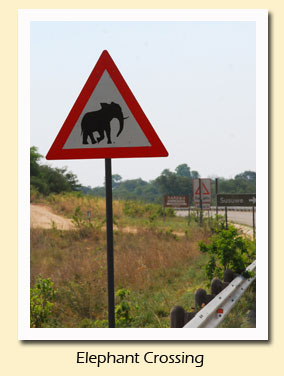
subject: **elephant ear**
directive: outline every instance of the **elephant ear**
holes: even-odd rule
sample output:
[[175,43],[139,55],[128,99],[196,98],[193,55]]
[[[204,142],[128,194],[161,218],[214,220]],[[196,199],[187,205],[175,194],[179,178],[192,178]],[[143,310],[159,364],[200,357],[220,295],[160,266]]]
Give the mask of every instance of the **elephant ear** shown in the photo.
[[102,108],[102,109],[106,109],[109,105],[110,104],[104,103],[100,103],[100,104]]

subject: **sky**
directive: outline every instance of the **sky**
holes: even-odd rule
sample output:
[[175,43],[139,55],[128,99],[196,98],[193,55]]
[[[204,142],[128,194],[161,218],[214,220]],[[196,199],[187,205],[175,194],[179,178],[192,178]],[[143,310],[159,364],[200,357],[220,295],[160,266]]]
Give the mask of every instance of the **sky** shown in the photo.
[[[185,163],[193,170],[197,170],[203,178],[216,176],[230,178],[246,170],[256,170],[256,35],[255,22],[175,22],[124,22],[120,21],[112,22],[40,22],[32,21],[31,26],[30,49],[30,98],[31,128],[30,145],[38,147],[39,152],[45,156],[52,144],[103,50],[108,51],[144,112],[169,153],[169,157],[157,158],[129,158],[112,160],[112,173],[121,175],[123,180],[141,178],[149,182],[159,176],[164,169],[174,170],[179,165]],[[104,159],[48,161],[43,158],[41,163],[56,167],[65,166],[77,176],[81,184],[94,187],[104,184]]]

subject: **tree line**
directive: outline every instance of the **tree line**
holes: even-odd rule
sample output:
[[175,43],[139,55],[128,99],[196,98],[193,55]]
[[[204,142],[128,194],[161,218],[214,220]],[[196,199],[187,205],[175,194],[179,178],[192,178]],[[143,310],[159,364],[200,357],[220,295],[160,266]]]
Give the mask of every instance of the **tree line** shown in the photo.
[[[112,175],[113,195],[113,199],[135,200],[162,204],[164,195],[189,195],[192,203],[193,191],[193,179],[201,177],[199,172],[191,169],[185,162],[177,166],[173,172],[168,169],[163,170],[157,178],[148,182],[140,178],[128,180],[123,180],[119,174]],[[34,190],[43,195],[47,195],[51,193],[56,193],[76,191],[86,194],[103,197],[105,196],[105,187],[87,187],[80,184],[76,175],[64,168],[53,168],[47,165],[39,164],[42,157],[38,152],[37,148],[34,146],[30,148],[30,160],[31,190]],[[237,175],[232,179],[219,178],[219,193],[256,193],[256,173],[252,171],[245,171]],[[214,205],[215,188],[214,179],[212,179],[212,185],[213,203]]]
[[30,149],[30,181],[31,191],[35,191],[45,196],[49,195],[51,193],[56,193],[78,191],[81,189],[81,186],[76,175],[71,172],[67,172],[67,168],[53,168],[47,165],[42,165],[38,162],[44,157],[38,152],[37,147],[33,146]]
[[[157,178],[149,182],[145,181],[141,178],[123,181],[121,175],[113,175],[113,199],[136,200],[162,204],[164,195],[190,195],[190,202],[192,202],[193,196],[193,179],[201,177],[198,171],[191,171],[190,167],[186,164],[181,164],[176,167],[174,171],[167,169],[163,170]],[[218,189],[219,193],[255,193],[256,189],[256,173],[252,171],[245,171],[230,179],[218,178]],[[92,195],[104,197],[105,195],[105,187],[97,187],[93,188],[89,187],[82,187],[82,192]],[[215,204],[215,180],[212,178],[212,203]]]

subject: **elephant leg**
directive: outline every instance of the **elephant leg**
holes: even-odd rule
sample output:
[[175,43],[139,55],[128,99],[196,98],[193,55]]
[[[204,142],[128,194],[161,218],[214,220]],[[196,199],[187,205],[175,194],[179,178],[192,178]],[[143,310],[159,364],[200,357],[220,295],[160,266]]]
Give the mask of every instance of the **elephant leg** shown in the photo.
[[88,144],[87,137],[88,139],[88,134],[85,130],[83,133],[83,144]]
[[100,130],[98,131],[99,133],[99,138],[98,136],[97,141],[98,143],[104,139],[104,130]]
[[96,142],[95,138],[94,137],[92,132],[90,131],[88,134],[89,138],[90,137],[92,144],[95,144]]
[[111,132],[110,123],[106,128],[106,133],[108,142],[107,140],[108,145],[109,144],[112,144],[111,139]]

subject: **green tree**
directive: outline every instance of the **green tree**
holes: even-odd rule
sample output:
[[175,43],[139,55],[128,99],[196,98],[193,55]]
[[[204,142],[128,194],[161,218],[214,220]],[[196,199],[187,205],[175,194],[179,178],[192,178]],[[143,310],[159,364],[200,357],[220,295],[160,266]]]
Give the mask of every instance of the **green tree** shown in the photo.
[[175,170],[175,172],[172,172],[168,169],[163,170],[160,176],[156,178],[155,182],[161,195],[190,195],[192,198],[192,180],[190,171],[190,167],[186,164],[180,164]]
[[199,171],[195,171],[195,170],[191,172],[192,179],[193,178],[200,178],[200,176],[198,172]]
[[186,164],[180,164],[182,165],[178,165],[175,170],[177,176],[187,177],[191,177],[190,167]]
[[242,179],[250,181],[256,181],[256,172],[252,171],[243,171],[245,172],[236,175],[235,177],[236,181],[238,179]]
[[37,148],[34,146],[33,145],[30,149],[30,175],[33,176],[38,176],[39,174],[40,167],[38,161],[43,157],[42,155],[38,153]]
[[77,176],[71,172],[67,171],[67,167],[59,168],[53,168],[47,165],[41,165],[39,162],[42,156],[34,145],[30,149],[30,181],[31,187],[34,187],[38,192],[42,194],[47,195],[51,193],[55,193],[75,191],[79,190],[81,186],[78,181]]
[[119,174],[115,174],[113,175],[112,176],[112,186],[113,188],[117,188],[120,184],[122,180],[122,178]]

